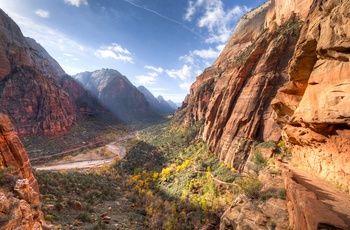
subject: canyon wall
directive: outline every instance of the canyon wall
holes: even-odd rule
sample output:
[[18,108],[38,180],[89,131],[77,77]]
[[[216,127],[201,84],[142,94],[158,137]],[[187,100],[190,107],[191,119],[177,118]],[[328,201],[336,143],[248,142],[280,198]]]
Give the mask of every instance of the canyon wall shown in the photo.
[[8,116],[0,113],[0,184],[0,230],[15,229],[41,229],[45,224],[40,204],[39,197],[38,184],[32,173],[32,168],[27,154],[22,143],[15,133],[12,125]]
[[[237,169],[242,170],[250,148],[253,141],[257,140],[261,141],[270,140],[278,141],[281,134],[281,126],[274,121],[275,113],[270,104],[277,92],[288,79],[288,62],[292,56],[299,34],[299,30],[302,23],[294,12],[284,13],[284,21],[276,22],[278,9],[275,1],[269,1],[242,17],[230,39],[220,55],[213,65],[205,70],[191,87],[189,100],[187,108],[187,123],[204,119],[205,123],[201,136],[209,145],[212,151],[224,161]],[[305,4],[305,8],[310,7]]]
[[2,111],[9,115],[14,125],[16,130],[20,136],[42,132],[46,135],[59,135],[65,133],[68,127],[72,125],[76,118],[81,107],[88,107],[90,111],[94,105],[88,101],[93,101],[92,97],[88,95],[82,87],[66,74],[56,61],[46,52],[44,48],[37,43],[32,39],[24,37],[19,28],[12,19],[7,16],[1,9],[0,12],[0,87],[0,107]]
[[291,0],[287,1],[273,0],[265,3],[242,17],[230,39],[217,60],[198,77],[191,87],[185,119],[186,125],[204,119],[204,126],[200,135],[208,144],[213,152],[222,160],[241,171],[254,141],[278,141],[282,136],[295,161],[310,172],[332,181],[345,190],[350,191],[350,154],[350,128],[349,124],[350,112],[348,105],[350,94],[350,63],[350,45],[349,1],[341,0],[331,1],[319,0],[311,1]]
[[303,28],[293,56],[290,62],[289,69],[290,81],[280,90],[272,104],[278,115],[277,119],[284,124],[282,135],[293,155],[293,160],[298,164],[312,173],[334,182],[345,190],[350,191],[350,154],[350,107],[348,107],[350,99],[350,16],[349,9],[350,1],[336,0],[338,1],[315,1],[314,5]]

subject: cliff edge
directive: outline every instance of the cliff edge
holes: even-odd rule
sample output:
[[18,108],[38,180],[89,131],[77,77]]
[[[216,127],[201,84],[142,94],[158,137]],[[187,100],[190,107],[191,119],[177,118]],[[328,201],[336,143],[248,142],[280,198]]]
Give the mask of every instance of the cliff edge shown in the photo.
[[32,173],[32,168],[27,154],[19,138],[14,132],[14,130],[9,118],[7,115],[0,114],[0,198],[0,230],[15,229],[42,229],[45,225],[44,219],[39,199],[38,184]]

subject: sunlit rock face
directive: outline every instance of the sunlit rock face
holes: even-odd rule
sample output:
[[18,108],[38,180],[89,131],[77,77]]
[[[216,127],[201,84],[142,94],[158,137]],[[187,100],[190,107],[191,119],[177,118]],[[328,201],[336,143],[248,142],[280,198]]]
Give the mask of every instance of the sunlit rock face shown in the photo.
[[293,154],[293,160],[304,168],[317,175],[335,182],[345,190],[350,190],[350,154],[350,104],[350,18],[349,13],[350,1],[337,1],[316,1],[313,6],[303,28],[293,56],[290,62],[289,69],[290,81],[279,92],[274,100],[273,105],[278,115],[278,120],[285,124],[282,134]]
[[203,72],[191,87],[185,121],[189,124],[203,119],[205,121],[201,136],[219,158],[237,169],[242,169],[253,141],[279,140],[282,136],[293,155],[294,160],[311,172],[335,182],[342,186],[345,190],[349,190],[350,179],[349,154],[350,133],[349,126],[350,110],[348,104],[350,95],[349,60],[350,29],[348,9],[350,1],[302,1],[298,0],[282,1],[277,0],[267,2],[242,17],[226,46],[214,64]]
[[81,106],[91,110],[94,106],[90,97],[84,90],[82,86],[78,84],[64,72],[57,62],[37,43],[32,39],[23,37],[19,28],[12,19],[7,16],[1,9],[0,11],[0,106],[1,110],[9,115],[13,123],[18,134],[22,136],[42,132],[46,135],[52,136],[64,134],[73,123]]
[[[187,109],[187,123],[204,119],[205,121],[202,138],[207,141],[211,149],[225,162],[241,170],[248,155],[253,140],[279,140],[281,133],[281,126],[274,121],[276,114],[270,105],[277,92],[288,80],[288,62],[292,57],[295,45],[299,37],[300,19],[304,19],[305,12],[298,14],[293,13],[293,9],[285,10],[283,19],[281,19],[277,1],[269,1],[243,16],[221,54],[212,66],[205,70],[191,87],[189,102]],[[304,8],[311,8],[305,2]]]
[[[2,172],[2,184],[6,179],[6,183],[1,185],[0,190],[0,211],[1,223],[0,230],[15,229],[42,229],[44,222],[43,214],[41,210],[39,198],[38,184],[32,173],[32,168],[27,154],[19,138],[15,133],[12,125],[8,116],[0,113],[0,169]],[[4,170],[8,170],[6,174],[3,174]]]
[[75,75],[74,78],[82,83],[85,89],[89,91],[104,105],[124,122],[144,121],[150,118],[155,119],[160,118],[150,107],[145,97],[127,78],[117,71],[112,69],[102,69],[91,72],[86,72]]

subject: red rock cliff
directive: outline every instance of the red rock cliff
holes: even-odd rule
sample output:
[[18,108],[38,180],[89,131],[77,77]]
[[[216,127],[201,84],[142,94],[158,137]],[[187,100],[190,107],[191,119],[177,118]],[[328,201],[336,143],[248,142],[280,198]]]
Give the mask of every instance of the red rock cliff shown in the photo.
[[[80,105],[75,102],[81,100],[81,98],[89,98],[83,87],[68,76],[65,73],[56,61],[37,43],[32,39],[23,37],[19,27],[0,9],[0,109],[9,115],[19,135],[35,134],[42,131],[46,135],[57,135],[67,132],[67,127],[71,126],[76,118]],[[90,103],[82,103],[87,107]],[[73,93],[73,88],[77,91]]]
[[[1,221],[0,230],[15,229],[41,229],[44,224],[43,216],[40,205],[38,186],[37,182],[32,173],[31,165],[26,152],[19,138],[14,132],[13,127],[7,115],[0,114],[0,164],[1,176],[0,197],[0,217]],[[7,169],[10,170],[7,174],[2,173]]]
[[220,159],[241,170],[253,141],[278,140],[282,135],[293,155],[293,159],[310,172],[333,181],[346,190],[350,191],[350,125],[349,95],[350,89],[350,23],[349,14],[350,2],[343,0],[330,1],[320,0],[311,1],[291,0],[286,1],[276,0],[266,3],[244,16],[240,21],[226,46],[215,63],[201,74],[191,87],[185,122],[191,123],[202,119],[206,120],[201,135]]
[[[201,135],[203,139],[207,141],[210,147],[222,160],[238,169],[242,168],[253,140],[279,140],[281,133],[281,127],[274,120],[275,113],[270,105],[279,88],[288,80],[288,62],[292,56],[299,34],[300,20],[306,13],[285,10],[283,18],[279,17],[279,1],[266,2],[266,3],[243,16],[223,51],[213,65],[197,78],[196,82],[191,86],[189,102],[187,109],[187,122],[205,119],[204,129]],[[308,10],[309,6],[305,2],[303,7]],[[296,5],[300,6],[301,0]]]
[[319,176],[335,182],[345,190],[350,190],[350,112],[349,102],[350,98],[350,12],[350,2],[345,0],[328,1],[320,0],[314,2],[311,11],[303,28],[288,69],[290,80],[279,92],[274,100],[273,105],[278,115],[278,120],[284,124],[282,135],[293,154],[293,160],[302,167]]

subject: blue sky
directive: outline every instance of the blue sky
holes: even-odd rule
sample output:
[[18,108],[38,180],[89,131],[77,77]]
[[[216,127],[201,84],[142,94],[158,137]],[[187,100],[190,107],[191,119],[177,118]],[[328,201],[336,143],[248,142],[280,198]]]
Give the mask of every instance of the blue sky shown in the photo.
[[262,4],[264,0],[239,1],[235,0],[0,0],[0,6],[20,27],[24,35],[33,38],[43,46],[59,63],[66,72],[71,75],[85,71],[92,71],[103,68],[111,68],[117,70],[127,77],[135,86],[144,85],[156,96],[161,95],[166,99],[170,99],[176,102],[181,102],[189,91],[190,85],[201,72],[215,61],[234,29],[236,23],[243,14],[255,7]]

